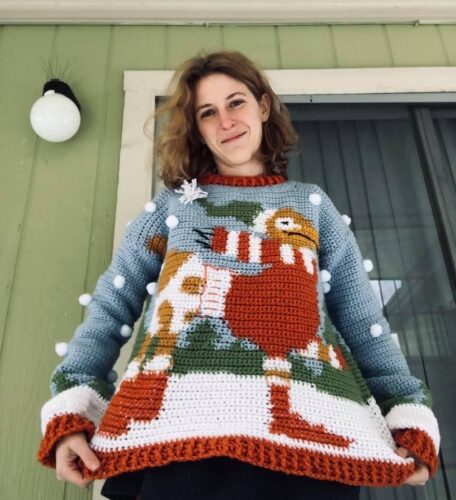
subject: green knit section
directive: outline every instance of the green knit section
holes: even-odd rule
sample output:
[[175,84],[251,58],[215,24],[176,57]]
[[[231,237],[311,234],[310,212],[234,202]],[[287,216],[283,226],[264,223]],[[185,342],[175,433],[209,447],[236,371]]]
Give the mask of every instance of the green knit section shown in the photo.
[[354,357],[345,342],[342,336],[337,330],[330,319],[329,315],[326,308],[326,303],[324,306],[324,337],[332,344],[338,345],[347,364],[357,387],[361,394],[364,401],[367,402],[372,396],[370,389],[365,380]]
[[248,226],[252,225],[254,218],[264,209],[260,203],[252,202],[245,202],[233,201],[227,204],[220,206],[215,205],[206,199],[197,199],[196,201],[205,209],[208,216],[217,217],[234,217],[243,222]]
[[55,372],[52,376],[50,381],[53,387],[55,395],[76,386],[80,385],[77,380],[74,379],[74,377],[70,377],[70,374],[65,373],[61,372]]
[[94,378],[88,385],[90,387],[94,390],[103,398],[107,400],[109,400],[112,396],[114,392],[110,387],[110,385],[102,380],[98,378]]
[[[77,386],[85,385],[93,389],[102,399],[109,400],[112,396],[114,391],[113,386],[102,380],[96,377],[91,376],[88,382],[86,381],[81,381],[80,375],[61,372],[56,372],[51,378],[51,382],[54,394],[59,394],[64,391]],[[87,379],[87,376],[83,377]]]
[[297,380],[313,384],[318,391],[351,400],[355,401],[361,404],[365,404],[366,402],[351,371],[337,369],[326,363],[322,363],[322,367],[321,371],[317,371],[306,365],[306,360],[294,354],[289,356],[289,360],[292,365],[292,370],[291,375],[293,380]]
[[291,375],[294,380],[300,380],[314,385],[317,390],[336,396],[355,401],[361,404],[365,404],[370,396],[370,393],[366,385],[359,381],[360,374],[352,356],[340,336],[337,335],[334,327],[329,318],[325,315],[324,329],[323,334],[323,343],[340,349],[345,360],[350,368],[344,370],[333,367],[330,363],[319,360],[309,359],[304,358],[296,353],[290,354],[289,359],[292,365],[292,371]]
[[415,404],[424,405],[431,409],[432,409],[433,402],[431,393],[429,389],[424,382],[420,380],[420,390],[412,395],[395,396],[388,399],[380,403],[378,403],[381,409],[383,415],[385,415],[395,406],[401,404]]
[[184,348],[180,347],[176,347],[173,353],[173,373],[185,374],[193,372],[227,372],[239,375],[263,375],[263,370],[262,366],[264,357],[264,353],[258,349],[248,349],[244,347],[239,339],[234,340],[228,347],[222,348],[215,348],[217,337],[216,333],[208,321],[204,321],[196,326],[194,330],[188,335],[187,344]]
[[158,337],[156,334],[152,339],[148,348],[141,362],[141,365],[140,369],[152,358],[158,345]]
[[[259,349],[250,349],[245,347],[239,339],[232,341],[229,346],[222,348],[216,348],[217,333],[208,321],[204,321],[196,326],[193,331],[188,334],[185,347],[176,347],[173,353],[173,373],[185,374],[193,372],[226,372],[239,375],[264,376],[263,362],[265,358],[265,353]],[[288,357],[291,364],[291,376],[293,380],[314,384],[317,389],[323,392],[355,401],[364,405],[370,395],[369,390],[365,393],[360,389],[359,382],[353,370],[339,370],[324,362],[318,362],[320,369],[316,369],[305,360],[292,351]],[[329,329],[324,336],[336,346],[337,338]],[[348,351],[342,346],[344,357],[351,357]],[[153,348],[151,348],[150,358],[153,353]]]
[[[149,324],[151,310],[149,309],[152,301],[152,297],[147,297],[145,304],[145,308],[146,314],[143,315],[141,319],[141,323],[130,354],[127,364],[129,364],[135,357],[139,351],[142,344],[145,338],[147,330],[144,325]],[[127,340],[124,341],[127,342]]]

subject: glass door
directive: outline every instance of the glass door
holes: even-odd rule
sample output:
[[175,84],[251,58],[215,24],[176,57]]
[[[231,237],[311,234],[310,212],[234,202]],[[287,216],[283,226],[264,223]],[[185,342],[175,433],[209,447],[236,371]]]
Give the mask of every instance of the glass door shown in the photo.
[[456,318],[455,297],[456,185],[456,114],[454,109],[415,108],[401,104],[288,104],[294,126],[300,137],[300,155],[290,155],[289,178],[318,184],[327,192],[340,212],[349,215],[363,258],[372,260],[375,268],[369,274],[372,285],[383,306],[385,315],[397,337],[413,374],[425,381],[432,393],[434,404],[433,408],[439,422],[442,439],[440,458],[441,467],[436,476],[423,487],[377,488],[363,488],[361,499],[417,499],[450,500],[456,491]]

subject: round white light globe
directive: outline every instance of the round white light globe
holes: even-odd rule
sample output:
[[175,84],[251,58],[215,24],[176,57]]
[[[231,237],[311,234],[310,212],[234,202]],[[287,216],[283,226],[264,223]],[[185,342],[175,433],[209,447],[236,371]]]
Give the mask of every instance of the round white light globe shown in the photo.
[[45,94],[36,101],[33,105],[30,112],[30,121],[33,129],[39,137],[50,142],[63,142],[74,136],[79,129],[81,120],[81,116],[78,108],[74,102],[63,94],[57,93],[53,90],[48,90]]

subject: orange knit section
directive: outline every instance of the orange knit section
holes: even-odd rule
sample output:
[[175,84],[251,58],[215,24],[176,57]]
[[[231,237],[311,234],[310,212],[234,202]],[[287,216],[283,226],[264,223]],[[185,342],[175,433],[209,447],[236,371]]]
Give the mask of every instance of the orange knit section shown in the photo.
[[110,453],[96,452],[101,465],[97,471],[91,472],[80,460],[79,464],[84,478],[102,479],[126,472],[144,468],[164,465],[177,461],[191,461],[214,456],[227,456],[273,470],[325,480],[333,480],[353,485],[382,486],[397,486],[403,483],[415,470],[414,464],[394,464],[386,461],[359,459],[310,450],[299,450],[295,448],[269,442],[263,439],[234,436],[231,437],[197,438],[162,443],[146,447],[128,449]]
[[435,473],[439,464],[439,460],[435,448],[433,441],[427,433],[420,429],[414,428],[408,429],[397,429],[393,434],[395,442],[400,446],[407,449],[418,459],[428,466],[430,477],[432,477]]
[[253,236],[247,232],[244,231],[239,234],[238,251],[238,260],[241,262],[249,262],[250,258],[250,238]]
[[[271,241],[265,240],[262,244],[262,263],[273,264],[257,276],[232,275],[231,286],[225,298],[225,316],[235,337],[248,339],[258,346],[270,357],[280,357],[285,359],[291,349],[306,349],[310,342],[321,341],[317,334],[320,321],[317,291],[318,272],[316,260],[312,260],[313,274],[309,273],[302,262],[300,254],[294,251],[294,264],[284,263],[281,259],[280,248]],[[295,307],[293,313],[289,314],[289,307]],[[277,327],[277,318],[280,318],[280,328]]]
[[224,227],[218,226],[213,229],[213,235],[211,245],[213,251],[220,253],[225,253],[227,249],[228,234]]
[[271,433],[284,434],[292,438],[307,440],[314,442],[347,448],[352,441],[344,436],[337,435],[330,432],[321,424],[312,424],[306,421],[296,412],[292,412],[290,407],[289,390],[287,386],[272,384],[270,389],[271,393],[272,411],[273,420],[270,426]]
[[283,175],[267,174],[263,174],[255,176],[234,176],[215,173],[208,173],[198,178],[198,183],[203,185],[206,184],[211,184],[228,185],[242,187],[267,186],[270,185],[283,183],[287,181],[287,177]]
[[103,417],[100,423],[98,431],[115,436],[119,436],[127,431],[128,424],[131,418],[138,420],[151,420],[157,416],[161,408],[163,396],[165,390],[168,382],[168,375],[165,373],[151,373],[141,372],[132,380],[127,379],[122,382],[117,391],[111,399],[108,408]]
[[38,461],[43,465],[50,467],[55,468],[55,445],[60,439],[67,435],[79,432],[85,432],[89,441],[91,439],[95,431],[95,425],[88,419],[77,414],[69,413],[70,414],[59,415],[50,420],[47,425],[45,434],[41,441],[37,456]]

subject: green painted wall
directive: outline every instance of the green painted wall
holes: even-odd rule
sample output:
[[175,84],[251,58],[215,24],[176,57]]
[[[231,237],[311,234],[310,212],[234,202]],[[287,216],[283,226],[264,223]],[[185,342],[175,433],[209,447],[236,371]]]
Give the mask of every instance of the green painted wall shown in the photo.
[[[275,26],[213,26],[209,27],[179,26],[40,25],[20,26],[9,25],[0,27],[0,294],[0,498],[5,500],[40,499],[46,500],[91,498],[91,491],[55,480],[55,472],[38,465],[35,456],[40,439],[39,410],[49,396],[48,381],[51,371],[60,360],[54,352],[55,341],[68,341],[85,315],[77,300],[81,293],[92,291],[98,277],[109,265],[112,247],[123,102],[123,70],[173,69],[184,59],[194,55],[200,49],[239,49],[267,69],[425,66],[456,66],[456,26],[367,25]],[[47,143],[36,136],[28,123],[31,104],[39,97],[46,77],[41,65],[57,58],[61,67],[67,66],[66,76],[82,106],[81,130],[72,140],[61,144]]]

